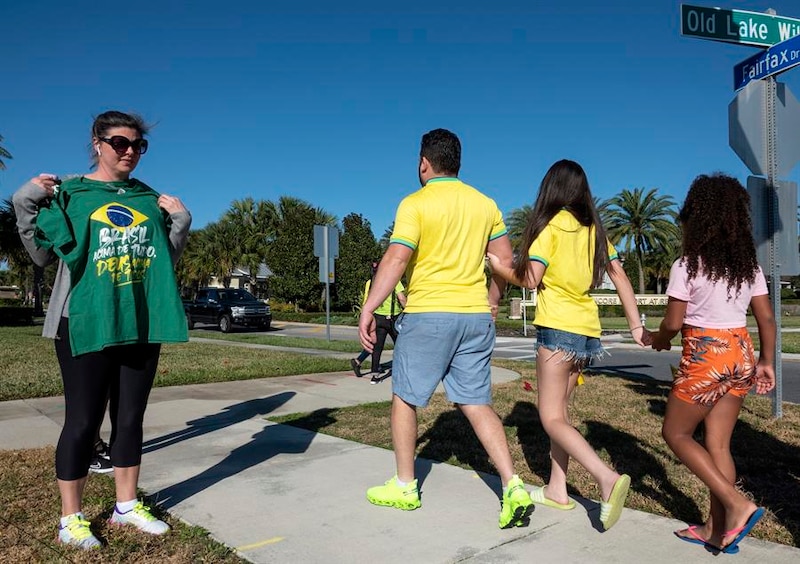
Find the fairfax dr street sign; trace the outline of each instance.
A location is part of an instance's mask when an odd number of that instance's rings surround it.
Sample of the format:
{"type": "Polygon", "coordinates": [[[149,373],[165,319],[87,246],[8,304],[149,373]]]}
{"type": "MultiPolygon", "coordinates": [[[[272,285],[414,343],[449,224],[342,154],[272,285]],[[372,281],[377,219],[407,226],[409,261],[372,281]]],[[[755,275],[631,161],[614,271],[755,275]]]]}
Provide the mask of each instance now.
{"type": "Polygon", "coordinates": [[[800,63],[800,36],[796,36],[773,46],[767,50],[756,54],[738,64],[734,68],[734,90],[739,90],[753,80],[763,79],[786,70],[800,63]]]}
{"type": "Polygon", "coordinates": [[[682,4],[681,9],[681,35],[690,36],[719,41],[758,46],[769,47],[800,34],[800,20],[793,18],[748,11],[693,6],[682,4]]]}

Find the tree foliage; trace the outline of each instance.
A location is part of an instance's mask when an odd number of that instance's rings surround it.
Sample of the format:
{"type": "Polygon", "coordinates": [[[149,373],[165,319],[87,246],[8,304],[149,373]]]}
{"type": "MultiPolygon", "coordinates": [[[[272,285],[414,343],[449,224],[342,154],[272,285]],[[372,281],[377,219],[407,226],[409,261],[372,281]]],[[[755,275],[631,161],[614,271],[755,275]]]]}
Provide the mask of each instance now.
{"type": "Polygon", "coordinates": [[[336,291],[337,297],[336,306],[339,311],[352,309],[360,305],[365,281],[371,276],[371,261],[379,259],[382,253],[371,228],[370,222],[361,215],[356,213],[351,213],[342,220],[342,232],[339,243],[339,257],[336,262],[336,291]]]}
{"type": "MultiPolygon", "coordinates": [[[[186,251],[178,266],[178,277],[183,289],[207,284],[214,275],[226,285],[230,284],[232,271],[238,267],[246,267],[252,273],[251,284],[261,264],[266,264],[274,274],[267,283],[272,297],[294,304],[299,309],[321,309],[324,305],[323,285],[319,281],[319,261],[313,251],[314,225],[337,226],[337,218],[322,209],[292,196],[282,196],[276,201],[245,199],[233,201],[218,221],[190,233],[186,251]]],[[[646,284],[654,280],[659,291],[679,250],[679,231],[675,223],[675,204],[670,196],[659,196],[656,189],[638,189],[624,191],[609,200],[596,202],[610,238],[626,259],[625,266],[635,287],[642,293],[646,284]]],[[[364,283],[370,275],[370,263],[386,251],[393,228],[392,223],[377,242],[369,220],[354,211],[342,219],[332,305],[338,311],[351,310],[359,306],[364,283]]],[[[506,221],[510,237],[516,249],[533,205],[525,205],[508,213],[506,221]]]]}
{"type": "Polygon", "coordinates": [[[653,188],[645,192],[645,188],[637,188],[633,190],[623,189],[621,193],[611,198],[601,206],[603,223],[613,244],[621,244],[626,256],[635,258],[636,263],[639,294],[645,292],[645,254],[669,247],[670,240],[677,236],[678,229],[675,222],[677,215],[674,202],[671,196],[658,196],[657,189],[653,188]]]}
{"type": "MultiPolygon", "coordinates": [[[[12,155],[0,144],[0,165],[0,170],[5,170],[6,168],[5,160],[12,159],[12,155]]],[[[3,141],[3,137],[4,136],[0,135],[0,143],[3,141]]]]}
{"type": "Polygon", "coordinates": [[[298,309],[321,308],[321,289],[322,285],[319,281],[319,260],[314,254],[314,225],[337,225],[335,217],[299,199],[283,195],[277,203],[270,203],[276,228],[267,250],[267,263],[273,272],[270,285],[273,296],[294,304],[298,309]]]}
{"type": "Polygon", "coordinates": [[[30,265],[31,261],[25,249],[19,236],[16,224],[16,217],[12,203],[9,199],[5,199],[0,202],[0,261],[4,261],[13,266],[19,266],[30,265]]]}
{"type": "Polygon", "coordinates": [[[247,268],[250,275],[250,285],[256,285],[258,272],[261,264],[266,262],[268,242],[275,238],[276,220],[274,213],[274,206],[265,200],[255,201],[252,197],[247,199],[234,201],[229,209],[224,215],[221,221],[231,225],[238,248],[238,258],[236,266],[242,266],[247,268]]]}
{"type": "Polygon", "coordinates": [[[394,220],[386,229],[378,242],[381,257],[385,253],[389,246],[390,242],[391,236],[394,230],[394,220]]]}
{"type": "Polygon", "coordinates": [[[513,250],[517,251],[522,239],[523,232],[530,218],[533,211],[533,205],[527,204],[519,208],[514,209],[506,215],[505,223],[508,230],[508,234],[513,250]]]}

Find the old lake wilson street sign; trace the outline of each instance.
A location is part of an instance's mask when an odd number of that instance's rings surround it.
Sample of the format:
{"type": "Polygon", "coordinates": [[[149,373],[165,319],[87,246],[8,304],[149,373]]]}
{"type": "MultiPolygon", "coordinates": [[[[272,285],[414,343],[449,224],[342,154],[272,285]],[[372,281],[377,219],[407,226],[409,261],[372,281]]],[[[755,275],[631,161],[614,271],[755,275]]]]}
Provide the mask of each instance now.
{"type": "Polygon", "coordinates": [[[800,34],[800,20],[770,14],[738,10],[694,6],[682,4],[681,9],[681,34],[705,39],[749,45],[768,47],[800,34]]]}

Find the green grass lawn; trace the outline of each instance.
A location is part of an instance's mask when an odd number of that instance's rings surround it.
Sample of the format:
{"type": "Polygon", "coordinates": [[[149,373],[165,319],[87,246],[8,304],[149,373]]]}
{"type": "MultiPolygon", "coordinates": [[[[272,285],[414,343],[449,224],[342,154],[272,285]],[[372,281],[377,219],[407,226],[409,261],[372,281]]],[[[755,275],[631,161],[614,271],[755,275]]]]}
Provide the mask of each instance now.
{"type": "MultiPolygon", "coordinates": [[[[315,338],[289,337],[259,334],[243,332],[223,333],[212,330],[193,330],[189,332],[190,337],[198,337],[276,346],[299,348],[308,348],[338,352],[359,353],[362,349],[358,341],[330,340],[315,338]]],[[[388,350],[392,348],[392,340],[388,338],[383,350],[388,350]]]]}
{"type": "MultiPolygon", "coordinates": [[[[186,343],[163,345],[155,386],[165,386],[250,379],[288,375],[350,370],[349,361],[321,356],[314,356],[296,353],[204,344],[190,342],[186,343]]],[[[59,395],[64,392],[52,340],[41,337],[41,326],[0,327],[0,341],[3,345],[0,349],[0,401],[59,395]]]]}

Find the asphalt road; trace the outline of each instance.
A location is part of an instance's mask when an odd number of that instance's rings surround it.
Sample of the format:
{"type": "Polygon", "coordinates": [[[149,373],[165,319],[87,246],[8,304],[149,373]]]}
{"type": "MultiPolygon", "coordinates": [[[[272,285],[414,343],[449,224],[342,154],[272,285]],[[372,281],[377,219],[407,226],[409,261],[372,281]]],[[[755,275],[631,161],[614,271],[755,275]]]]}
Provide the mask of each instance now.
{"type": "MultiPolygon", "coordinates": [[[[675,350],[658,352],[651,349],[644,349],[632,344],[623,342],[612,337],[604,337],[602,341],[608,353],[602,360],[595,363],[590,367],[594,370],[630,378],[649,378],[668,382],[672,379],[670,365],[677,366],[680,356],[680,350],[675,350]]],[[[497,337],[493,358],[533,361],[533,344],[531,338],[505,337],[497,337]]],[[[782,398],[783,402],[800,403],[800,358],[784,358],[782,366],[782,398]]]]}
{"type": "MultiPolygon", "coordinates": [[[[670,365],[677,365],[680,352],[675,350],[671,351],[657,352],[650,349],[642,349],[615,336],[602,338],[603,343],[609,354],[591,367],[596,370],[601,370],[605,373],[635,378],[650,378],[665,381],[671,380],[670,365]]],[[[501,337],[497,338],[493,357],[514,360],[533,361],[533,339],[529,337],[501,337]]],[[[782,391],[782,398],[784,402],[800,403],[800,355],[786,355],[783,360],[782,371],[783,382],[782,391]]],[[[327,339],[328,327],[322,325],[274,321],[271,330],[265,334],[276,336],[284,336],[327,339]]],[[[331,325],[329,329],[331,340],[358,340],[356,327],[331,325]]],[[[210,331],[219,330],[211,326],[207,326],[210,331]]]]}

